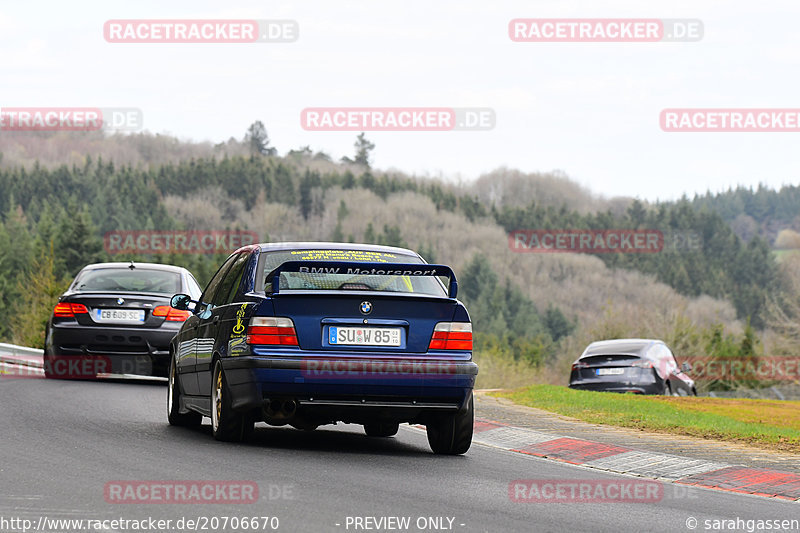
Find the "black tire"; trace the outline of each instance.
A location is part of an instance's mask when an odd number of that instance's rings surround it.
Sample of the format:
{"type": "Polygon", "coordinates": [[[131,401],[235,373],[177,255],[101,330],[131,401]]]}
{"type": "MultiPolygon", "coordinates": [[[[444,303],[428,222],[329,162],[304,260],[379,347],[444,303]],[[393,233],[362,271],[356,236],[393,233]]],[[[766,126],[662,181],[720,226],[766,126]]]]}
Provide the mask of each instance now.
{"type": "Polygon", "coordinates": [[[465,412],[442,417],[433,421],[426,426],[429,445],[435,454],[459,455],[464,453],[470,448],[473,434],[474,414],[473,397],[470,393],[467,403],[465,412]]]}
{"type": "Polygon", "coordinates": [[[202,422],[202,414],[192,411],[185,413],[180,413],[180,401],[182,394],[179,383],[175,376],[176,371],[174,358],[172,359],[170,365],[168,377],[167,398],[167,417],[170,425],[188,427],[200,426],[202,422]]]}
{"type": "Polygon", "coordinates": [[[396,435],[399,430],[399,423],[383,422],[374,422],[372,423],[364,424],[364,429],[367,436],[372,437],[390,437],[396,435]]]}
{"type": "Polygon", "coordinates": [[[228,442],[241,442],[247,440],[253,432],[255,422],[250,413],[236,413],[231,407],[230,396],[227,384],[220,361],[216,361],[212,375],[211,392],[211,406],[212,434],[216,440],[228,442]]]}
{"type": "Polygon", "coordinates": [[[43,365],[44,375],[46,379],[59,379],[57,375],[53,372],[56,358],[54,355],[49,354],[45,352],[43,356],[43,365]]]}

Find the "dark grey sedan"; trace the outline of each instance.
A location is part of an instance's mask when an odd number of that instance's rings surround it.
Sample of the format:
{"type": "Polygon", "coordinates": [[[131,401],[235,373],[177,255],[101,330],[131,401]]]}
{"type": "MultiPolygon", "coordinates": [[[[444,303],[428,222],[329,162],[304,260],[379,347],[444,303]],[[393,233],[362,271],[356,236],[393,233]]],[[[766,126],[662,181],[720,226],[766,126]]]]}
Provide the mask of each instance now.
{"type": "Polygon", "coordinates": [[[685,374],[692,369],[687,363],[680,367],[672,352],[663,341],[651,339],[617,339],[592,342],[584,351],[580,358],[573,363],[569,384],[570,388],[586,390],[646,394],[660,394],[678,396],[696,395],[695,382],[685,374]]]}
{"type": "Polygon", "coordinates": [[[44,356],[44,371],[47,378],[92,379],[98,374],[128,374],[166,377],[169,363],[169,346],[170,342],[190,313],[171,308],[169,304],[172,296],[177,293],[186,293],[198,298],[201,291],[193,275],[185,268],[162,264],[129,262],[91,264],[81,270],[65,293],[61,295],[46,326],[44,356]]]}

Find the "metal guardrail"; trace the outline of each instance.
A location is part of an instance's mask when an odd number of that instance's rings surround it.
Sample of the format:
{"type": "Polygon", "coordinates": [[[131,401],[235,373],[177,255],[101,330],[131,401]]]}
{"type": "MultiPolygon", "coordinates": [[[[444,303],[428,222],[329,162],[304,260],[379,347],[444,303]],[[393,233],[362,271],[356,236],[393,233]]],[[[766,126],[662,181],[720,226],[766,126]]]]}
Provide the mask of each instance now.
{"type": "Polygon", "coordinates": [[[10,363],[41,367],[43,364],[42,355],[43,357],[43,350],[34,348],[27,347],[4,343],[0,343],[0,362],[10,363]]]}
{"type": "MultiPolygon", "coordinates": [[[[0,376],[4,367],[11,365],[19,365],[31,368],[40,369],[44,369],[43,353],[43,349],[38,349],[5,343],[0,343],[0,376]]],[[[162,381],[166,382],[168,378],[153,376],[126,374],[98,374],[98,377],[108,378],[141,380],[152,381],[162,381]]],[[[41,370],[36,371],[41,373],[41,370]]]]}
{"type": "Polygon", "coordinates": [[[34,348],[27,347],[4,343],[0,343],[0,355],[16,355],[39,356],[43,355],[43,350],[34,348]]]}

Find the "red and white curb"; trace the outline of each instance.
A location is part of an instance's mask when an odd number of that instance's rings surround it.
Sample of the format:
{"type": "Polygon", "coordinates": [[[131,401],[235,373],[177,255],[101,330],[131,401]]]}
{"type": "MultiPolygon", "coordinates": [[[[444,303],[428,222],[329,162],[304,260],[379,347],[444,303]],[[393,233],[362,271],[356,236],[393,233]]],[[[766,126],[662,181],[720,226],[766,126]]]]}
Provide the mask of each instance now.
{"type": "Polygon", "coordinates": [[[551,434],[528,429],[509,426],[485,419],[475,419],[473,442],[511,451],[569,463],[611,472],[722,490],[790,500],[800,501],[800,474],[734,465],[655,452],[635,450],[630,448],[551,434]]]}

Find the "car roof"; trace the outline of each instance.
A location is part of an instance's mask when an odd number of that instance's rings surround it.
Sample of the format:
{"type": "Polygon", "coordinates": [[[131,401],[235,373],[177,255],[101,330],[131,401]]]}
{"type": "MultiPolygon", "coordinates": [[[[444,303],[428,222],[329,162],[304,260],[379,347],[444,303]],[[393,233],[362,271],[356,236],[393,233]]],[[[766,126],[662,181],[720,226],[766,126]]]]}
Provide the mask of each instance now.
{"type": "Polygon", "coordinates": [[[367,251],[372,251],[388,253],[394,253],[417,256],[417,253],[409,249],[397,247],[371,244],[355,243],[325,242],[312,242],[282,242],[264,243],[258,244],[262,252],[286,250],[344,250],[367,251]]]}
{"type": "Polygon", "coordinates": [[[130,261],[126,262],[111,262],[90,264],[83,267],[82,271],[106,268],[129,268],[133,264],[136,269],[143,268],[141,269],[160,270],[180,273],[188,271],[185,268],[173,265],[155,263],[133,262],[130,261]]]}
{"type": "Polygon", "coordinates": [[[656,339],[614,339],[612,340],[605,340],[592,342],[584,351],[580,358],[601,355],[625,355],[644,356],[645,352],[654,344],[664,344],[663,341],[656,339]]]}

